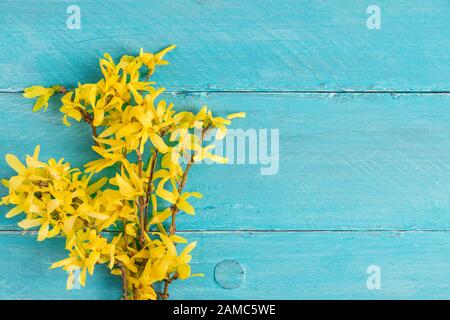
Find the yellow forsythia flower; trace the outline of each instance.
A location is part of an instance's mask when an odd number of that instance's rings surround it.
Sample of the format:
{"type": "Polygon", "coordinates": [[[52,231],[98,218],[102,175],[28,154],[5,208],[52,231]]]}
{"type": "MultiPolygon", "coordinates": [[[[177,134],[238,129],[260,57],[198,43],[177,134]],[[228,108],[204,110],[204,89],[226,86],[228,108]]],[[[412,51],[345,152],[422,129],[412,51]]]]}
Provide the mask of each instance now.
{"type": "Polygon", "coordinates": [[[39,159],[39,146],[23,162],[11,154],[6,155],[6,161],[16,174],[1,182],[9,191],[1,200],[0,204],[11,207],[5,217],[22,217],[18,224],[23,229],[38,229],[38,241],[58,236],[66,237],[67,258],[52,264],[51,268],[62,268],[68,272],[67,288],[72,289],[76,281],[85,287],[87,274],[92,275],[99,264],[106,264],[113,274],[123,279],[123,299],[168,299],[168,284],[178,279],[183,280],[201,274],[191,274],[191,252],[197,245],[176,234],[176,217],[183,212],[189,215],[196,214],[190,198],[203,198],[199,192],[184,190],[189,169],[194,163],[206,158],[219,163],[226,163],[226,159],[213,154],[214,142],[204,146],[203,137],[214,129],[216,141],[224,138],[232,119],[246,117],[244,112],[234,113],[224,117],[214,116],[208,106],[202,106],[198,112],[176,111],[173,104],[163,99],[164,88],[158,88],[148,79],[159,65],[167,64],[163,57],[176,46],[172,45],[155,54],[141,50],[138,56],[125,55],[115,61],[107,52],[99,62],[103,77],[94,83],[79,83],[75,88],[68,90],[58,85],[47,88],[36,86],[25,89],[24,98],[37,98],[33,111],[47,109],[49,98],[56,93],[63,93],[61,110],[64,125],[70,126],[69,119],[87,122],[93,135],[93,150],[98,157],[84,166],[84,171],[70,166],[64,159],[43,161],[39,159]],[[156,291],[158,281],[164,283],[162,292],[156,291]],[[94,175],[106,170],[102,177],[94,179],[94,175]],[[182,161],[186,154],[190,156],[185,166],[182,161]],[[179,246],[184,246],[180,253],[179,246]]]}
{"type": "Polygon", "coordinates": [[[48,102],[49,98],[57,91],[53,88],[46,88],[39,86],[34,86],[25,89],[23,96],[27,98],[34,98],[38,97],[37,101],[34,106],[33,111],[38,111],[44,107],[44,110],[47,110],[48,106],[48,102]]]}

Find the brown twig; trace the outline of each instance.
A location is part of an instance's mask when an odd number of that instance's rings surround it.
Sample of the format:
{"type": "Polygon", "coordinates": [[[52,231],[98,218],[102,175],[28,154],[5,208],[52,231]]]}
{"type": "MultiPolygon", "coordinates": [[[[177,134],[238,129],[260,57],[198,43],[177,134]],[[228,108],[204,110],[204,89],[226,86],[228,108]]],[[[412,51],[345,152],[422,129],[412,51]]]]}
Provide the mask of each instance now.
{"type": "Polygon", "coordinates": [[[166,281],[165,279],[164,286],[164,290],[162,294],[161,295],[162,300],[168,300],[169,296],[168,290],[169,288],[169,286],[172,281],[173,280],[168,279],[166,281]]]}
{"type": "Polygon", "coordinates": [[[83,120],[90,125],[92,131],[92,135],[94,139],[94,142],[96,146],[99,146],[99,143],[97,142],[96,138],[98,138],[97,130],[96,126],[93,125],[93,120],[91,116],[87,111],[80,107],[76,107],[76,108],[82,115],[83,120]]]}
{"type": "MultiPolygon", "coordinates": [[[[178,190],[178,192],[181,196],[181,193],[184,187],[187,180],[188,173],[191,167],[192,167],[193,159],[194,156],[192,154],[190,162],[186,165],[186,168],[183,174],[182,179],[179,185],[178,190]]],[[[171,235],[175,233],[176,231],[176,214],[178,213],[179,209],[177,205],[173,204],[171,207],[172,216],[171,217],[171,225],[169,231],[171,235]]]]}
{"type": "Polygon", "coordinates": [[[148,70],[147,74],[144,81],[147,82],[150,78],[154,72],[156,70],[154,69],[150,70],[148,70]]]}
{"type": "MultiPolygon", "coordinates": [[[[137,201],[139,210],[140,231],[140,236],[139,240],[142,245],[145,241],[144,237],[145,229],[145,209],[144,196],[139,196],[137,201]]],[[[137,148],[136,153],[138,157],[138,175],[141,180],[143,176],[143,163],[142,154],[139,149],[138,150],[137,148]]]]}
{"type": "Polygon", "coordinates": [[[157,159],[158,154],[158,150],[156,149],[152,155],[152,159],[150,165],[150,170],[149,174],[148,185],[145,204],[147,207],[144,224],[145,224],[145,228],[148,220],[151,197],[151,193],[153,192],[153,178],[155,170],[157,159]]]}
{"type": "Polygon", "coordinates": [[[164,300],[168,300],[169,296],[168,289],[169,291],[169,286],[172,282],[178,278],[177,274],[175,274],[172,278],[168,279],[166,279],[164,285],[164,289],[162,293],[161,294],[161,298],[164,300]]]}
{"type": "Polygon", "coordinates": [[[94,138],[94,142],[96,146],[100,146],[99,145],[97,141],[96,138],[98,138],[97,127],[95,127],[91,122],[90,124],[91,128],[93,137],[94,138]]]}
{"type": "MultiPolygon", "coordinates": [[[[187,179],[188,173],[194,162],[194,153],[192,153],[191,158],[188,164],[187,164],[180,183],[178,187],[178,192],[181,196],[181,193],[186,183],[187,179]]],[[[171,207],[172,214],[171,219],[171,225],[169,231],[169,232],[172,236],[176,231],[176,214],[177,214],[179,210],[175,203],[171,207]]],[[[204,138],[210,127],[209,125],[202,130],[201,140],[202,142],[204,138]]]]}
{"type": "MultiPolygon", "coordinates": [[[[186,183],[187,179],[188,173],[194,161],[194,153],[192,153],[190,161],[187,165],[182,177],[181,181],[178,187],[178,192],[180,195],[186,183]]],[[[174,203],[171,207],[172,214],[171,219],[171,225],[169,230],[169,234],[171,235],[175,234],[176,230],[176,215],[179,210],[177,206],[174,203]]],[[[162,300],[168,300],[168,292],[169,286],[174,279],[176,279],[176,275],[171,279],[164,279],[164,291],[162,295],[162,300]]],[[[204,138],[210,127],[208,124],[202,131],[201,142],[204,138]]]]}
{"type": "Polygon", "coordinates": [[[123,300],[128,300],[128,287],[126,275],[126,271],[124,265],[120,262],[119,261],[118,265],[121,271],[122,282],[123,294],[123,300]]]}
{"type": "Polygon", "coordinates": [[[128,246],[128,238],[126,232],[126,224],[125,220],[122,220],[123,230],[124,240],[125,246],[125,250],[127,250],[128,246]]]}
{"type": "MultiPolygon", "coordinates": [[[[150,168],[146,198],[145,203],[146,211],[144,224],[145,222],[145,228],[147,227],[151,198],[151,194],[153,191],[153,179],[157,162],[157,158],[159,153],[158,149],[155,148],[155,150],[153,154],[151,159],[150,168]]],[[[166,128],[165,128],[161,131],[160,136],[163,138],[168,130],[167,126],[166,128]]]]}
{"type": "Polygon", "coordinates": [[[61,85],[57,85],[52,87],[58,92],[63,93],[61,94],[66,94],[68,90],[63,86],[61,85]]]}
{"type": "MultiPolygon", "coordinates": [[[[91,126],[92,134],[94,138],[94,142],[96,146],[99,146],[98,142],[95,140],[98,136],[97,132],[97,128],[93,125],[93,120],[91,116],[87,111],[80,107],[76,107],[76,110],[80,112],[82,116],[83,120],[91,126]]],[[[65,95],[68,91],[65,87],[60,85],[57,85],[53,87],[56,91],[61,93],[65,95]]]]}

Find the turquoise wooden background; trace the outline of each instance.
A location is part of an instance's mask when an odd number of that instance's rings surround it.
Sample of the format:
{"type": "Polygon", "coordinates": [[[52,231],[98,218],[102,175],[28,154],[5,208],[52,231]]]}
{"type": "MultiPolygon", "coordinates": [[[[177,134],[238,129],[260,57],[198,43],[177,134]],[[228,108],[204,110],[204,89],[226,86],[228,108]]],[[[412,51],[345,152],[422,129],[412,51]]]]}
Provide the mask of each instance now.
{"type": "MultiPolygon", "coordinates": [[[[76,80],[93,81],[99,76],[97,60],[104,51],[114,56],[138,52],[140,47],[153,52],[175,42],[178,47],[169,57],[171,65],[161,68],[155,79],[168,88],[167,97],[181,107],[196,107],[206,103],[221,113],[246,110],[247,120],[236,121],[235,128],[280,129],[280,167],[277,175],[262,176],[258,165],[203,166],[194,170],[191,188],[204,193],[206,197],[196,203],[198,214],[194,219],[180,219],[179,226],[185,236],[200,241],[193,262],[193,268],[207,276],[174,284],[172,299],[259,299],[348,298],[361,299],[400,298],[450,298],[450,3],[446,0],[348,1],[246,0],[86,1],[2,1],[0,7],[0,158],[10,151],[19,155],[31,152],[36,144],[41,143],[44,157],[63,156],[76,166],[95,156],[85,150],[85,141],[90,138],[86,126],[64,127],[56,110],[45,113],[31,114],[31,103],[20,96],[23,88],[34,84],[74,86],[76,80]],[[81,30],[69,30],[66,26],[67,6],[77,4],[81,10],[81,30]],[[368,30],[366,8],[373,3],[381,8],[381,30],[368,30]],[[381,290],[368,290],[366,269],[373,264],[381,269],[381,290]]],[[[33,232],[20,232],[15,220],[6,220],[0,217],[0,299],[118,299],[121,293],[118,280],[101,267],[83,290],[65,291],[66,274],[60,270],[47,270],[51,263],[65,256],[61,238],[37,244],[33,232]]],[[[5,177],[13,173],[1,161],[0,176],[5,177]]]]}

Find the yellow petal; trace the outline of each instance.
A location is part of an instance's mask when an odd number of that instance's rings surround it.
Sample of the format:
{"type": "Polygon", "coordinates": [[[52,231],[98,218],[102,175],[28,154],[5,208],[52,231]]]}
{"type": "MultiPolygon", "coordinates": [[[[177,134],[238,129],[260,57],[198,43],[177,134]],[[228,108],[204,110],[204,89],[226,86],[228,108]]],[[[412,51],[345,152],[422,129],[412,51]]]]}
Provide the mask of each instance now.
{"type": "Polygon", "coordinates": [[[26,163],[29,168],[42,168],[46,165],[45,164],[39,161],[35,158],[27,155],[26,159],[26,163]]]}
{"type": "Polygon", "coordinates": [[[165,246],[166,246],[168,255],[172,257],[175,257],[177,254],[176,248],[172,240],[168,237],[162,234],[159,235],[165,246]]]}
{"type": "Polygon", "coordinates": [[[94,108],[94,118],[93,125],[96,126],[100,126],[102,123],[104,119],[104,110],[102,109],[94,108]]]}
{"type": "Polygon", "coordinates": [[[97,90],[97,86],[95,85],[93,85],[90,90],[89,93],[89,100],[92,107],[95,108],[96,100],[97,90]]]}
{"type": "Polygon", "coordinates": [[[74,257],[70,257],[59,261],[52,264],[49,269],[53,269],[65,266],[70,264],[76,261],[78,259],[74,257]]]}
{"type": "Polygon", "coordinates": [[[128,86],[137,104],[142,104],[143,100],[142,96],[141,96],[131,84],[128,85],[128,86]]]}
{"type": "Polygon", "coordinates": [[[167,219],[172,215],[170,208],[165,210],[162,213],[155,216],[151,219],[150,224],[155,224],[164,222],[167,219]]]}
{"type": "Polygon", "coordinates": [[[18,215],[23,212],[23,209],[21,207],[17,206],[16,207],[12,209],[6,214],[6,218],[10,218],[18,215]]]}
{"type": "Polygon", "coordinates": [[[154,266],[153,273],[153,277],[158,281],[162,280],[167,277],[166,276],[168,269],[169,265],[169,261],[165,260],[161,260],[154,266]]]}
{"type": "Polygon", "coordinates": [[[40,151],[40,145],[37,145],[35,148],[33,155],[33,158],[36,160],[38,160],[39,155],[40,151]]]}
{"type": "Polygon", "coordinates": [[[122,124],[118,124],[110,126],[102,132],[99,136],[100,138],[104,138],[112,135],[117,132],[121,127],[122,129],[122,124]]]}
{"type": "Polygon", "coordinates": [[[221,140],[226,136],[227,130],[226,126],[222,125],[218,125],[217,128],[216,137],[215,135],[216,140],[221,140]]]}
{"type": "Polygon", "coordinates": [[[41,227],[38,233],[38,241],[42,241],[46,239],[49,231],[49,224],[48,222],[44,222],[41,227]]]}
{"type": "Polygon", "coordinates": [[[136,227],[132,224],[127,224],[125,228],[125,230],[126,234],[132,236],[132,237],[136,237],[137,236],[136,227]]]}
{"type": "Polygon", "coordinates": [[[136,273],[137,271],[137,267],[133,264],[128,256],[124,255],[120,255],[116,257],[116,259],[122,262],[124,266],[128,268],[131,272],[136,273]]]}
{"type": "Polygon", "coordinates": [[[17,224],[24,229],[28,229],[39,226],[40,225],[44,222],[44,220],[43,218],[40,218],[36,219],[27,219],[23,220],[17,224]]]}
{"type": "Polygon", "coordinates": [[[221,163],[224,164],[228,163],[228,158],[223,157],[213,154],[209,153],[205,153],[205,158],[207,158],[217,163],[221,163]]]}
{"type": "Polygon", "coordinates": [[[26,171],[26,167],[21,163],[17,157],[11,154],[7,154],[5,158],[8,165],[18,173],[20,174],[24,174],[26,171]]]}
{"type": "Polygon", "coordinates": [[[155,148],[159,150],[158,151],[164,154],[167,153],[168,149],[168,148],[164,141],[159,135],[154,132],[150,132],[150,134],[149,136],[152,143],[155,148]]]}
{"type": "Polygon", "coordinates": [[[51,199],[53,200],[48,201],[47,206],[47,213],[51,213],[55,210],[60,206],[60,204],[59,200],[55,199],[51,199]]]}
{"type": "Polygon", "coordinates": [[[197,244],[197,242],[195,241],[191,243],[185,247],[180,255],[180,258],[183,257],[187,256],[196,246],[197,244]]]}
{"type": "Polygon", "coordinates": [[[63,124],[69,127],[71,127],[71,125],[69,121],[68,122],[68,118],[67,115],[64,115],[62,119],[63,124]]]}
{"type": "Polygon", "coordinates": [[[108,178],[107,177],[103,177],[96,182],[90,185],[87,189],[88,194],[93,194],[99,190],[101,188],[108,182],[108,178]]]}
{"type": "Polygon", "coordinates": [[[67,280],[66,285],[67,290],[72,290],[74,286],[74,274],[72,271],[71,274],[70,272],[67,280]]]}
{"type": "Polygon", "coordinates": [[[157,61],[162,60],[166,53],[167,53],[172,50],[176,48],[176,45],[171,45],[167,47],[159,52],[155,54],[155,58],[157,61]]]}
{"type": "Polygon", "coordinates": [[[78,110],[74,109],[70,109],[64,112],[67,116],[72,118],[79,122],[80,120],[81,122],[82,117],[81,113],[78,110]]]}
{"type": "Polygon", "coordinates": [[[184,238],[178,235],[171,235],[170,238],[173,242],[178,243],[187,243],[187,239],[184,238]]]}
{"type": "Polygon", "coordinates": [[[195,214],[195,209],[185,200],[181,198],[177,203],[177,207],[182,211],[183,211],[188,214],[193,215],[195,214]]]}
{"type": "Polygon", "coordinates": [[[79,217],[75,216],[71,216],[64,221],[63,230],[66,234],[66,235],[71,234],[72,230],[77,218],[79,217]]]}
{"type": "Polygon", "coordinates": [[[191,197],[192,196],[199,199],[203,198],[203,195],[199,192],[191,192],[189,193],[191,197]]]}
{"type": "Polygon", "coordinates": [[[103,221],[108,219],[109,217],[108,215],[99,213],[97,212],[90,212],[86,213],[86,215],[99,220],[103,221]]]}
{"type": "Polygon", "coordinates": [[[246,117],[246,113],[244,112],[241,112],[237,113],[229,114],[227,117],[227,119],[232,120],[230,119],[239,118],[244,118],[246,117]]]}
{"type": "Polygon", "coordinates": [[[195,117],[195,121],[201,121],[205,119],[207,112],[207,107],[205,104],[200,110],[195,117]]]}
{"type": "Polygon", "coordinates": [[[127,180],[122,177],[118,174],[116,176],[116,180],[118,187],[119,185],[119,190],[122,195],[127,196],[133,195],[135,191],[133,187],[129,184],[127,180]]]}
{"type": "Polygon", "coordinates": [[[38,111],[43,108],[46,104],[46,96],[40,96],[37,100],[34,106],[32,111],[34,112],[38,111]]]}
{"type": "Polygon", "coordinates": [[[121,276],[122,274],[121,270],[116,268],[117,269],[112,269],[111,272],[111,274],[118,276],[121,276]]]}
{"type": "Polygon", "coordinates": [[[173,204],[176,202],[176,198],[174,194],[173,193],[161,188],[157,188],[156,193],[159,197],[167,201],[172,204],[173,204]]]}
{"type": "Polygon", "coordinates": [[[87,269],[86,268],[82,268],[84,269],[80,272],[79,277],[79,282],[81,285],[81,286],[85,287],[86,279],[86,273],[87,269]]]}
{"type": "Polygon", "coordinates": [[[187,264],[181,264],[177,269],[178,278],[182,280],[189,278],[191,271],[191,267],[187,264]]]}
{"type": "Polygon", "coordinates": [[[47,90],[45,87],[39,86],[31,86],[33,87],[25,88],[23,96],[26,98],[34,98],[38,96],[41,96],[46,94],[47,90]]]}

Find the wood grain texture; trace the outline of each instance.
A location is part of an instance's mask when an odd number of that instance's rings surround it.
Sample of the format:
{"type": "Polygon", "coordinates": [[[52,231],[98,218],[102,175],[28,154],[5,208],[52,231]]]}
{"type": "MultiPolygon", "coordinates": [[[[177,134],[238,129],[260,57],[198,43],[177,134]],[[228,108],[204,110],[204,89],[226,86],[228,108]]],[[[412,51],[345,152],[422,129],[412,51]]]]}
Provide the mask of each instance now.
{"type": "MultiPolygon", "coordinates": [[[[199,245],[194,254],[192,265],[194,271],[204,273],[205,277],[175,282],[172,288],[172,299],[392,299],[429,299],[450,299],[450,275],[447,258],[450,254],[450,238],[448,232],[368,233],[364,232],[278,233],[244,233],[194,233],[182,234],[192,240],[199,240],[199,245]],[[214,278],[214,268],[224,260],[236,260],[245,268],[246,277],[241,285],[233,289],[223,289],[214,278]],[[377,265],[381,271],[381,290],[368,290],[366,283],[368,278],[367,267],[377,265]]],[[[120,295],[120,285],[117,277],[110,275],[105,267],[99,266],[93,278],[88,277],[86,289],[65,291],[66,273],[61,270],[47,270],[51,263],[65,256],[63,239],[55,239],[40,243],[35,243],[35,235],[3,234],[0,239],[0,299],[117,299],[120,295]]],[[[236,275],[233,268],[227,281],[233,282],[236,275]]]]}
{"type": "MultiPolygon", "coordinates": [[[[248,118],[236,120],[233,127],[246,129],[278,128],[280,133],[280,148],[279,171],[276,175],[261,175],[261,165],[208,165],[194,166],[188,182],[188,189],[202,192],[206,198],[194,202],[198,213],[195,218],[180,216],[179,228],[199,230],[393,230],[450,230],[450,132],[449,128],[450,95],[382,95],[252,94],[167,95],[180,108],[191,109],[206,103],[221,115],[245,109],[248,118]]],[[[0,111],[3,116],[0,121],[0,177],[8,177],[14,172],[3,162],[4,155],[9,152],[21,155],[32,152],[36,144],[42,144],[42,158],[65,156],[66,160],[78,166],[95,156],[86,146],[89,141],[89,128],[82,124],[74,124],[72,128],[66,128],[60,121],[60,114],[56,109],[46,113],[31,113],[31,102],[16,94],[2,94],[0,98],[0,111]]],[[[7,220],[3,216],[0,220],[0,228],[4,230],[15,229],[18,219],[7,220]]]]}
{"type": "MultiPolygon", "coordinates": [[[[71,88],[77,81],[92,82],[99,78],[98,59],[106,51],[117,57],[124,54],[137,54],[140,48],[154,52],[174,42],[179,47],[167,57],[172,65],[161,67],[153,79],[171,91],[165,96],[182,109],[195,109],[207,103],[220,114],[247,111],[247,120],[237,120],[232,128],[255,129],[278,129],[280,133],[279,173],[269,176],[261,175],[261,164],[194,166],[187,188],[204,193],[205,198],[194,203],[198,213],[195,218],[180,216],[178,226],[189,239],[200,241],[193,257],[193,272],[203,272],[205,277],[174,283],[171,294],[176,299],[450,299],[450,277],[448,258],[450,254],[450,94],[450,3],[445,0],[376,0],[381,12],[381,30],[368,30],[366,25],[368,1],[227,0],[105,1],[5,0],[0,2],[0,136],[0,178],[13,174],[2,159],[7,152],[23,156],[41,143],[43,158],[63,157],[77,167],[96,156],[85,147],[91,138],[86,125],[62,126],[56,102],[48,113],[31,113],[32,102],[17,93],[27,86],[62,84],[71,88]],[[81,8],[81,31],[66,28],[67,7],[74,4],[81,8]],[[368,290],[366,269],[373,264],[381,269],[381,290],[368,290]],[[377,94],[341,94],[342,91],[369,91],[377,94]]],[[[85,289],[66,292],[66,273],[60,270],[47,270],[51,263],[65,257],[62,238],[37,243],[32,233],[19,234],[16,219],[4,219],[5,208],[0,208],[0,299],[117,299],[121,296],[119,279],[100,267],[85,289]]]]}
{"type": "Polygon", "coordinates": [[[31,85],[75,84],[79,81],[95,81],[100,74],[96,64],[102,52],[109,52],[114,56],[136,53],[141,47],[153,51],[175,42],[179,48],[168,57],[173,64],[162,69],[155,79],[160,80],[171,90],[204,90],[208,91],[223,90],[363,90],[450,91],[450,50],[450,3],[445,0],[379,0],[375,3],[381,8],[381,30],[369,30],[366,26],[368,2],[363,1],[231,0],[105,1],[59,1],[5,0],[0,3],[0,24],[2,28],[0,35],[0,90],[15,91],[31,85]],[[67,7],[75,3],[81,8],[81,30],[70,30],[66,27],[67,7]]]}

